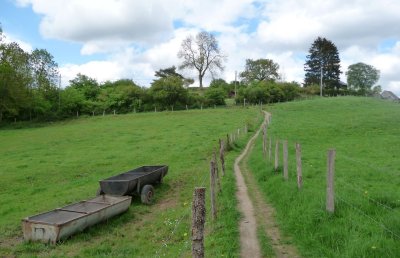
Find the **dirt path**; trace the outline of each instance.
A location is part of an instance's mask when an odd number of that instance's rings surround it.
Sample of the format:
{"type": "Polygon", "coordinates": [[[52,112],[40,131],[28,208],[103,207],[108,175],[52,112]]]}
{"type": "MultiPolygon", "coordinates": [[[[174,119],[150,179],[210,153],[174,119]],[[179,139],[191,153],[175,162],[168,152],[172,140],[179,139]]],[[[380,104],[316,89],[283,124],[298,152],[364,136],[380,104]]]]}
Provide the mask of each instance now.
{"type": "Polygon", "coordinates": [[[242,160],[247,159],[248,154],[254,146],[254,141],[258,136],[270,114],[265,112],[265,119],[263,123],[252,138],[251,138],[240,156],[236,158],[234,167],[237,185],[237,189],[236,196],[238,200],[238,208],[243,216],[239,224],[240,231],[241,257],[262,257],[261,251],[257,235],[257,228],[260,224],[264,229],[271,242],[274,251],[277,257],[281,258],[291,257],[299,257],[295,248],[287,243],[288,239],[282,239],[279,229],[276,224],[274,216],[275,212],[273,207],[266,202],[258,188],[252,175],[246,170],[246,175],[247,185],[246,183],[243,174],[239,165],[242,160]],[[249,188],[252,194],[252,200],[249,196],[249,188]],[[257,212],[255,216],[255,207],[257,212]]]}

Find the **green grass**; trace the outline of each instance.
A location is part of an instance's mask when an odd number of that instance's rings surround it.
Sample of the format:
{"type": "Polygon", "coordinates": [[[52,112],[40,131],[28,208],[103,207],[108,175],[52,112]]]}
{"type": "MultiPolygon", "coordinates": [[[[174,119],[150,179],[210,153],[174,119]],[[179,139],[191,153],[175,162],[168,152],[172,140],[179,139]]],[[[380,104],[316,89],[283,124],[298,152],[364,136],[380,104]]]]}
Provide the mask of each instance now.
{"type": "MultiPolygon", "coordinates": [[[[261,136],[257,140],[256,145],[249,159],[249,166],[266,198],[273,204],[277,211],[277,218],[280,226],[284,233],[292,237],[302,256],[307,257],[400,257],[400,251],[400,126],[400,107],[398,103],[386,102],[369,98],[341,97],[342,98],[317,99],[273,105],[266,108],[272,113],[272,122],[268,130],[273,139],[289,140],[289,181],[285,182],[281,174],[281,167],[278,174],[274,172],[272,163],[262,159],[261,136]],[[330,147],[336,149],[335,192],[335,214],[330,214],[325,211],[326,175],[327,151],[330,147]],[[294,146],[297,141],[302,144],[303,178],[304,185],[302,190],[297,190],[295,154],[294,146]]],[[[280,160],[282,160],[282,144],[280,150],[280,160]]]]}
{"type": "MultiPolygon", "coordinates": [[[[227,133],[233,132],[247,124],[253,129],[261,122],[261,113],[256,109],[230,108],[175,112],[149,113],[84,118],[51,124],[43,127],[13,130],[7,129],[0,130],[0,256],[17,256],[21,257],[44,256],[56,257],[65,256],[90,257],[151,257],[160,256],[171,257],[186,256],[190,254],[190,234],[192,193],[195,186],[209,186],[209,162],[213,149],[217,147],[219,138],[225,138],[227,133]],[[55,246],[36,243],[24,243],[21,239],[22,235],[20,222],[22,218],[59,207],[74,202],[90,198],[95,195],[99,180],[145,164],[169,164],[169,172],[163,184],[156,188],[155,204],[150,206],[141,205],[136,199],[126,213],[88,229],[55,246]]],[[[222,181],[223,191],[218,198],[221,217],[215,222],[211,222],[208,211],[207,223],[206,256],[238,256],[238,241],[236,201],[234,197],[235,186],[232,171],[232,161],[247,140],[243,136],[227,157],[228,172],[222,181]]]]}

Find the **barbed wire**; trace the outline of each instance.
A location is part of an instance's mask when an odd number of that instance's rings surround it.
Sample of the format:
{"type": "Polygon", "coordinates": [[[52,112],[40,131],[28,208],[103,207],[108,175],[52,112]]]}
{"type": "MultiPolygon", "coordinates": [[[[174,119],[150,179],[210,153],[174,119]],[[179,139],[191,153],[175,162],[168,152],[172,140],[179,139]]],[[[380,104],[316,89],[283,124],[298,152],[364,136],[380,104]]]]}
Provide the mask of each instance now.
{"type": "Polygon", "coordinates": [[[388,228],[381,222],[375,219],[367,214],[359,208],[357,207],[351,203],[347,201],[343,198],[336,194],[335,196],[341,201],[349,206],[360,213],[361,214],[369,219],[377,225],[381,227],[384,230],[390,233],[394,236],[395,236],[399,239],[400,239],[400,235],[399,235],[388,228]]]}
{"type": "Polygon", "coordinates": [[[357,163],[370,168],[376,171],[383,172],[391,173],[394,171],[392,170],[385,169],[383,168],[379,168],[372,165],[372,164],[365,161],[360,161],[351,157],[348,156],[341,153],[338,156],[338,158],[344,158],[346,160],[357,163]]]}
{"type": "Polygon", "coordinates": [[[357,190],[363,193],[365,197],[366,198],[371,201],[377,204],[378,205],[383,207],[388,210],[396,212],[400,212],[400,210],[396,210],[376,200],[368,195],[368,191],[366,194],[365,190],[355,185],[347,183],[343,181],[341,180],[343,179],[335,179],[338,181],[335,181],[340,183],[340,184],[348,186],[351,190],[355,191],[357,190]]]}

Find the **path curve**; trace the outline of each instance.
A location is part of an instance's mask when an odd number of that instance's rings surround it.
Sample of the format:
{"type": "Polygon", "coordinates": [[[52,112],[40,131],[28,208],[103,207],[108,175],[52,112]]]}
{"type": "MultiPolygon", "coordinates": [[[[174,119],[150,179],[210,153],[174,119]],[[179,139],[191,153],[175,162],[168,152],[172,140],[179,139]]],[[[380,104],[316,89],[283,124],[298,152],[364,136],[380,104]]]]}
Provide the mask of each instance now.
{"type": "Polygon", "coordinates": [[[247,154],[250,148],[259,134],[266,122],[268,114],[266,112],[264,121],[260,127],[251,139],[250,139],[242,153],[235,159],[234,168],[235,175],[236,179],[237,190],[236,195],[238,202],[238,208],[242,215],[243,215],[239,223],[240,235],[240,245],[241,243],[240,251],[241,257],[250,257],[254,258],[261,257],[261,251],[257,236],[257,225],[256,218],[254,212],[254,206],[249,196],[247,186],[240,168],[239,164],[247,154]]]}
{"type": "Polygon", "coordinates": [[[258,188],[254,178],[248,170],[246,165],[244,168],[250,189],[254,196],[254,200],[252,201],[249,195],[247,186],[242,172],[239,165],[247,156],[254,146],[254,142],[269,119],[271,114],[265,111],[263,111],[265,115],[264,121],[251,139],[250,139],[242,153],[235,159],[234,168],[236,178],[237,188],[236,196],[238,201],[238,208],[243,216],[240,221],[239,225],[240,233],[240,251],[241,257],[262,257],[261,251],[257,235],[257,226],[260,225],[264,230],[270,240],[276,257],[281,258],[295,258],[300,257],[295,247],[290,244],[287,238],[283,238],[277,225],[275,219],[275,210],[271,205],[266,202],[258,188]],[[254,211],[255,209],[255,205],[258,211],[256,216],[254,211]]]}

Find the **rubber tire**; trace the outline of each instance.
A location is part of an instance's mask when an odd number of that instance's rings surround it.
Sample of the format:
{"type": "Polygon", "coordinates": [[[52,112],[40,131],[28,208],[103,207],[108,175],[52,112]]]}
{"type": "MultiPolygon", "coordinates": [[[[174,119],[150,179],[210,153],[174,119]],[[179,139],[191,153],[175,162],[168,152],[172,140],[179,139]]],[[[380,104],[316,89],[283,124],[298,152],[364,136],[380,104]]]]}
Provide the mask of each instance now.
{"type": "Polygon", "coordinates": [[[104,193],[101,189],[100,187],[99,187],[96,192],[96,196],[104,195],[104,193]]]}
{"type": "Polygon", "coordinates": [[[152,185],[146,185],[142,188],[141,193],[141,202],[148,205],[152,203],[152,201],[154,194],[154,189],[152,185]]]}

